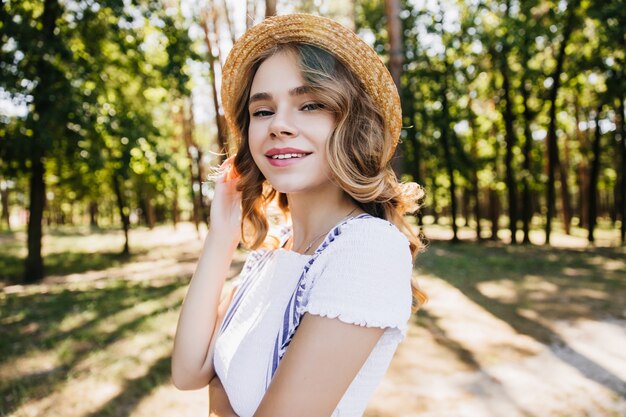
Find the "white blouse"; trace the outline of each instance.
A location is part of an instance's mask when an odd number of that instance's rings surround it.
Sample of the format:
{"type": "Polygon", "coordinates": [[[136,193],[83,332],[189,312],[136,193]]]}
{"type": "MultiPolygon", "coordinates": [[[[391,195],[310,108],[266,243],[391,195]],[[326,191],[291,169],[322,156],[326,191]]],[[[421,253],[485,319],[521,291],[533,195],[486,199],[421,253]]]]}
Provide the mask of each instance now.
{"type": "MultiPolygon", "coordinates": [[[[214,367],[227,393],[234,410],[239,417],[251,417],[258,407],[271,381],[273,363],[275,368],[280,359],[276,355],[277,334],[285,326],[286,308],[293,303],[295,292],[300,283],[305,290],[299,295],[294,312],[300,315],[306,312],[361,326],[385,328],[384,333],[336,407],[331,417],[361,417],[371,396],[386,372],[398,344],[405,336],[411,312],[411,286],[412,260],[408,239],[390,222],[367,215],[361,215],[343,222],[331,231],[313,256],[282,249],[256,251],[249,254],[237,282],[238,287],[224,319],[214,350],[214,367]],[[303,277],[303,269],[310,263],[308,271],[303,277]]],[[[289,237],[290,231],[287,227],[281,237],[280,248],[289,237]]]]}

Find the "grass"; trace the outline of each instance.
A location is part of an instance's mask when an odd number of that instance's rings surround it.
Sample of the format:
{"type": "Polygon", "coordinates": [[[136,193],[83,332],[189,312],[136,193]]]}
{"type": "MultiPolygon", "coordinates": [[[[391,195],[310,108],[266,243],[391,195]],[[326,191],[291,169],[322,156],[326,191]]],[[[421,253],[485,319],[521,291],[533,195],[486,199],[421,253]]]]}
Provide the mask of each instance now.
{"type": "Polygon", "coordinates": [[[446,242],[435,242],[430,249],[418,259],[418,270],[427,275],[442,277],[465,295],[497,317],[509,323],[521,333],[529,335],[545,343],[554,341],[556,336],[539,322],[523,317],[522,310],[531,312],[538,317],[554,320],[604,319],[608,317],[621,317],[626,303],[626,250],[619,248],[568,249],[534,246],[513,246],[489,243],[481,244],[454,244],[446,242]]]}
{"type": "MultiPolygon", "coordinates": [[[[121,232],[115,230],[97,229],[92,230],[80,227],[69,228],[69,226],[59,230],[47,231],[42,243],[46,274],[51,275],[78,273],[87,271],[100,270],[132,261],[133,257],[142,254],[144,250],[136,248],[131,257],[124,256],[120,253],[123,246],[123,236],[121,232]]],[[[19,282],[22,275],[26,253],[25,241],[26,237],[24,232],[1,232],[0,237],[0,243],[2,247],[0,254],[0,281],[9,282],[19,282]]]]}
{"type": "MultiPolygon", "coordinates": [[[[164,226],[154,231],[133,231],[136,244],[132,258],[122,260],[114,255],[120,246],[120,233],[113,231],[52,233],[46,239],[48,270],[58,277],[33,286],[5,286],[0,296],[0,416],[89,416],[197,415],[202,405],[185,415],[185,404],[169,388],[169,356],[179,307],[201,243],[190,227],[175,232],[164,226]],[[182,268],[170,274],[168,265],[182,268]]],[[[429,249],[417,258],[417,272],[425,281],[442,280],[493,317],[505,322],[516,332],[547,346],[569,343],[551,324],[562,321],[621,319],[626,301],[626,252],[624,248],[555,248],[539,246],[510,246],[495,242],[454,244],[432,238],[429,249]]],[[[475,370],[483,366],[477,350],[450,335],[435,307],[421,313],[413,320],[416,331],[433,335],[437,348],[453,352],[465,366],[475,370]]],[[[23,249],[23,235],[4,235],[0,263],[5,279],[15,273],[18,256],[23,249]]],[[[595,374],[582,369],[582,376],[595,381],[595,374]]],[[[239,254],[232,275],[240,267],[243,254],[239,254]]],[[[427,230],[427,235],[437,236],[435,227],[427,230]]],[[[395,415],[372,412],[368,415],[395,415]]]]}
{"type": "MultiPolygon", "coordinates": [[[[153,319],[173,312],[181,301],[183,282],[139,282],[113,281],[96,286],[85,286],[26,291],[0,298],[0,307],[3,312],[0,349],[2,376],[0,384],[0,396],[2,403],[0,414],[4,415],[14,410],[26,401],[43,398],[66,383],[68,379],[80,378],[82,373],[92,371],[84,366],[84,361],[114,362],[118,359],[107,349],[112,345],[137,334],[153,331],[159,326],[153,319]]],[[[163,381],[169,377],[169,370],[160,365],[154,381],[163,381]]],[[[118,377],[124,377],[121,371],[118,377]]]]}

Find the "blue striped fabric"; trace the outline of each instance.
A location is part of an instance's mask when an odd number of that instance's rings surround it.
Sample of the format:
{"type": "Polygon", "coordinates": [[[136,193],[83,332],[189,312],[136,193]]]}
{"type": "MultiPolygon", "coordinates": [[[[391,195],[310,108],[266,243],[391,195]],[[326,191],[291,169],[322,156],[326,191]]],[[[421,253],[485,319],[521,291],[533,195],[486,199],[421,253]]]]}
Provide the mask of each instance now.
{"type": "Polygon", "coordinates": [[[332,229],[327,235],[323,243],[319,246],[305,266],[298,281],[298,283],[288,303],[283,316],[283,322],[279,329],[275,342],[272,356],[268,363],[266,382],[266,388],[268,387],[278,367],[279,362],[283,357],[300,323],[301,317],[298,312],[305,290],[306,275],[317,258],[341,233],[342,226],[352,219],[368,218],[373,216],[366,214],[362,214],[343,221],[332,229]]]}
{"type": "MultiPolygon", "coordinates": [[[[223,333],[230,323],[238,307],[254,280],[255,273],[263,268],[272,257],[273,252],[269,250],[264,250],[251,253],[249,256],[251,257],[244,267],[241,273],[243,280],[237,289],[228,309],[217,336],[223,333]]],[[[283,228],[280,235],[281,247],[288,237],[289,228],[283,228]]]]}
{"type": "MultiPolygon", "coordinates": [[[[225,317],[223,321],[218,335],[221,335],[228,326],[241,301],[254,280],[253,277],[254,274],[249,274],[245,276],[243,281],[237,289],[233,299],[230,304],[225,317]]],[[[267,251],[256,261],[255,269],[259,270],[262,269],[271,257],[271,251],[267,251]]]]}

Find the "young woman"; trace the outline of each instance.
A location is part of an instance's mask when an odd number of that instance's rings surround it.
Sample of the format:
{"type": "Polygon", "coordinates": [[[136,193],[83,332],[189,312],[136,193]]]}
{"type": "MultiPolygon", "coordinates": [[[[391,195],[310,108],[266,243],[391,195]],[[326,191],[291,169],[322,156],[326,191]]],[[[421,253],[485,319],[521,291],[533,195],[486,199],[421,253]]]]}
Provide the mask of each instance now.
{"type": "Polygon", "coordinates": [[[386,68],[375,52],[352,32],[328,18],[297,14],[270,18],[249,30],[232,48],[223,71],[222,96],[225,115],[238,144],[237,153],[223,164],[216,186],[206,242],[182,308],[176,334],[172,363],[173,382],[181,389],[197,389],[209,385],[212,416],[281,417],[361,416],[372,394],[385,373],[399,342],[404,338],[410,316],[425,299],[412,280],[412,259],[422,245],[402,216],[416,209],[423,192],[415,183],[399,184],[390,166],[401,128],[401,112],[397,90],[386,68]],[[236,248],[240,242],[252,249],[230,295],[218,301],[236,248]],[[285,224],[271,225],[272,209],[278,208],[285,215],[285,224]]]}

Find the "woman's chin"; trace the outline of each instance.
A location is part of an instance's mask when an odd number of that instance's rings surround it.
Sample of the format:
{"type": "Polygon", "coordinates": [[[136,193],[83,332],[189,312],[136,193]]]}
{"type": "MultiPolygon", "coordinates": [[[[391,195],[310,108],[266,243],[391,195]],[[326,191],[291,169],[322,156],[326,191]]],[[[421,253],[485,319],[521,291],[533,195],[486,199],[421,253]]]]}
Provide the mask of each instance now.
{"type": "Polygon", "coordinates": [[[303,191],[300,187],[296,187],[282,184],[274,184],[270,183],[273,189],[280,193],[289,194],[297,193],[303,191]]]}

